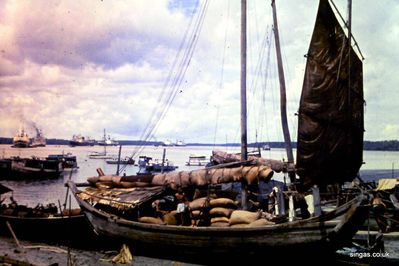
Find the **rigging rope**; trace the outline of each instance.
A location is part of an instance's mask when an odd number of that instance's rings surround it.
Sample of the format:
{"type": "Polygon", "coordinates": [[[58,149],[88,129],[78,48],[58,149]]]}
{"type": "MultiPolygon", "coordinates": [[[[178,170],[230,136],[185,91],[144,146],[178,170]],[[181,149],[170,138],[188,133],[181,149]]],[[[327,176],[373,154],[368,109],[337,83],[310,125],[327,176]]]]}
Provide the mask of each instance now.
{"type": "MultiPolygon", "coordinates": [[[[226,24],[224,40],[224,44],[222,58],[222,63],[221,67],[220,80],[217,92],[218,94],[219,96],[222,89],[224,80],[224,69],[225,59],[228,30],[228,21],[230,17],[230,1],[227,1],[227,9],[226,24]]],[[[218,125],[219,116],[220,108],[220,102],[218,102],[218,104],[216,108],[216,116],[213,145],[214,147],[216,144],[216,140],[218,125]]]]}
{"type": "MultiPolygon", "coordinates": [[[[192,16],[189,25],[186,29],[183,39],[179,47],[179,49],[171,68],[158,100],[159,104],[154,108],[148,121],[141,135],[140,139],[141,143],[135,148],[130,158],[134,158],[144,149],[144,143],[153,137],[156,130],[167,113],[181,86],[186,72],[191,61],[203,24],[208,7],[210,1],[206,0],[203,4],[194,24],[194,29],[190,36],[187,47],[184,51],[184,55],[180,56],[182,50],[187,41],[187,37],[191,27],[194,16],[192,16]],[[179,61],[179,63],[176,70],[176,66],[179,61]],[[171,76],[175,73],[174,77],[171,76]]],[[[192,12],[194,14],[196,10],[196,6],[192,12]]],[[[122,171],[126,168],[126,164],[121,170],[122,171]]]]}

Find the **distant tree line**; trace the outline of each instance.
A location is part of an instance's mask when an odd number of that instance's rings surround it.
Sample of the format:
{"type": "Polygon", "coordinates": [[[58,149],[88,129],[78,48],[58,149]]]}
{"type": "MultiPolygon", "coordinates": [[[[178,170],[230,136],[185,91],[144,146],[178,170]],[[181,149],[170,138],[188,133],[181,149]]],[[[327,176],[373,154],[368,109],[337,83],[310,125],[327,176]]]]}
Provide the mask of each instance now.
{"type": "MultiPolygon", "coordinates": [[[[399,151],[399,140],[387,140],[385,141],[364,141],[364,150],[370,150],[393,151],[399,151]]],[[[162,142],[151,141],[147,142],[135,140],[121,140],[118,142],[122,145],[143,145],[162,146],[162,142]]],[[[259,143],[252,143],[248,144],[248,147],[254,148],[258,147],[262,148],[266,144],[270,146],[270,148],[285,148],[285,142],[261,142],[259,143]]],[[[59,139],[47,139],[47,145],[68,145],[70,140],[59,139]]],[[[187,143],[186,146],[213,146],[213,143],[187,143]]],[[[0,137],[0,144],[12,144],[12,138],[8,138],[0,137]]],[[[224,143],[222,144],[214,144],[217,146],[240,146],[240,143],[224,143]]],[[[296,148],[296,142],[292,143],[293,148],[296,148]]]]}
{"type": "Polygon", "coordinates": [[[393,151],[398,151],[399,149],[399,141],[395,140],[387,140],[385,141],[364,141],[364,150],[374,150],[393,151]]]}

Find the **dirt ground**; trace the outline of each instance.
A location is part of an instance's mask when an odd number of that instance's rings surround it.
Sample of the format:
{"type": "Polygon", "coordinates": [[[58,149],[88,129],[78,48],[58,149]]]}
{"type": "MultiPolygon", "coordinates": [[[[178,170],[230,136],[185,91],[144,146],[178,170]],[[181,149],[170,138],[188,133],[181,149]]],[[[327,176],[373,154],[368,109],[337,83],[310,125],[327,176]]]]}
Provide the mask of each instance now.
{"type": "Polygon", "coordinates": [[[168,266],[187,266],[195,264],[184,263],[176,261],[159,259],[139,256],[134,256],[134,251],[130,251],[134,260],[127,264],[112,263],[111,259],[119,253],[119,251],[91,251],[72,249],[69,250],[69,256],[67,247],[55,247],[40,243],[34,243],[26,241],[19,241],[21,247],[18,247],[16,243],[12,238],[0,237],[0,265],[47,265],[45,266],[52,265],[52,266],[59,265],[101,265],[132,265],[151,266],[155,265],[168,266]]]}

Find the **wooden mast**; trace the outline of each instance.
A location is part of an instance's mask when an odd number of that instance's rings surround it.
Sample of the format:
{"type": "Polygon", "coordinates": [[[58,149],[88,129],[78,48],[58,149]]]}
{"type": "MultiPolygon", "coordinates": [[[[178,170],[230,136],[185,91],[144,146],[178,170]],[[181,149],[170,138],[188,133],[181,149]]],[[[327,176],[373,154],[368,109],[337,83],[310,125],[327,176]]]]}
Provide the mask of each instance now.
{"type": "MultiPolygon", "coordinates": [[[[293,165],[294,161],[291,142],[289,130],[288,126],[286,104],[286,90],[284,72],[282,62],[280,44],[278,28],[277,19],[276,9],[275,4],[275,0],[272,0],[273,18],[274,30],[276,51],[278,68],[280,87],[280,106],[282,126],[287,156],[288,162],[289,165],[293,165]]],[[[295,181],[295,172],[289,172],[291,182],[295,181]]]]}
{"type": "Polygon", "coordinates": [[[241,0],[241,70],[240,81],[241,113],[241,160],[246,162],[247,158],[247,119],[246,84],[246,47],[247,43],[246,30],[246,0],[241,0]]]}
{"type": "Polygon", "coordinates": [[[351,65],[351,41],[352,35],[351,31],[352,25],[352,0],[348,0],[348,20],[347,24],[348,30],[348,70],[349,68],[348,75],[348,91],[349,89],[348,98],[348,109],[352,106],[351,91],[351,71],[350,73],[351,65]]]}
{"type": "MultiPolygon", "coordinates": [[[[247,5],[246,0],[241,0],[241,61],[240,84],[240,90],[241,106],[240,110],[241,118],[241,161],[246,161],[248,157],[247,156],[247,113],[246,90],[246,47],[247,43],[246,30],[246,13],[247,5]]],[[[248,209],[248,201],[247,184],[243,181],[241,184],[241,205],[244,210],[248,209]]]]}

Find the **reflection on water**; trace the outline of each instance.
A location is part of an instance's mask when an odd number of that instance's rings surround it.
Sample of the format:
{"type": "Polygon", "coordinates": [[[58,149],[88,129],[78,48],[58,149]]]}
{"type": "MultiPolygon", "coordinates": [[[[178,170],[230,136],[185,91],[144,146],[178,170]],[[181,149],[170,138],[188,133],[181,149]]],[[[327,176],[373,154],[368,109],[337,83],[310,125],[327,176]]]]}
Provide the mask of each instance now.
{"type": "MultiPolygon", "coordinates": [[[[58,154],[70,152],[77,157],[79,169],[72,172],[67,171],[62,174],[60,178],[51,180],[22,180],[18,181],[2,180],[1,183],[8,186],[14,190],[14,198],[21,204],[27,204],[34,207],[37,203],[56,203],[58,206],[58,200],[62,205],[65,201],[66,189],[64,185],[69,178],[76,182],[86,182],[88,177],[97,175],[96,169],[101,168],[107,174],[116,174],[117,165],[111,164],[107,164],[105,160],[101,159],[89,159],[88,155],[94,151],[101,152],[104,148],[99,146],[87,147],[72,147],[66,146],[50,145],[43,147],[24,149],[12,148],[8,145],[0,145],[0,156],[7,157],[12,156],[29,157],[34,156],[41,157],[45,157],[50,154],[58,154]]],[[[184,166],[190,155],[205,156],[209,158],[213,150],[217,149],[235,153],[240,151],[240,147],[219,147],[207,146],[203,147],[184,146],[180,147],[167,147],[166,154],[167,159],[179,167],[177,170],[193,170],[202,167],[194,166],[184,166]]],[[[399,168],[399,152],[371,151],[364,151],[364,161],[367,163],[361,168],[367,170],[374,169],[391,169],[393,165],[399,168]]],[[[162,159],[163,147],[146,146],[140,155],[145,155],[154,158],[162,159]]],[[[272,149],[268,151],[262,151],[262,157],[281,160],[286,158],[284,149],[272,149]]],[[[131,156],[136,147],[134,146],[122,146],[121,158],[127,156],[131,156]]],[[[123,172],[130,176],[137,173],[139,167],[131,165],[127,165],[123,172]]],[[[107,147],[107,153],[117,156],[120,147],[107,147]]],[[[283,175],[276,173],[273,178],[280,181],[284,179],[283,175]]],[[[72,196],[72,207],[78,206],[72,196]]]]}

